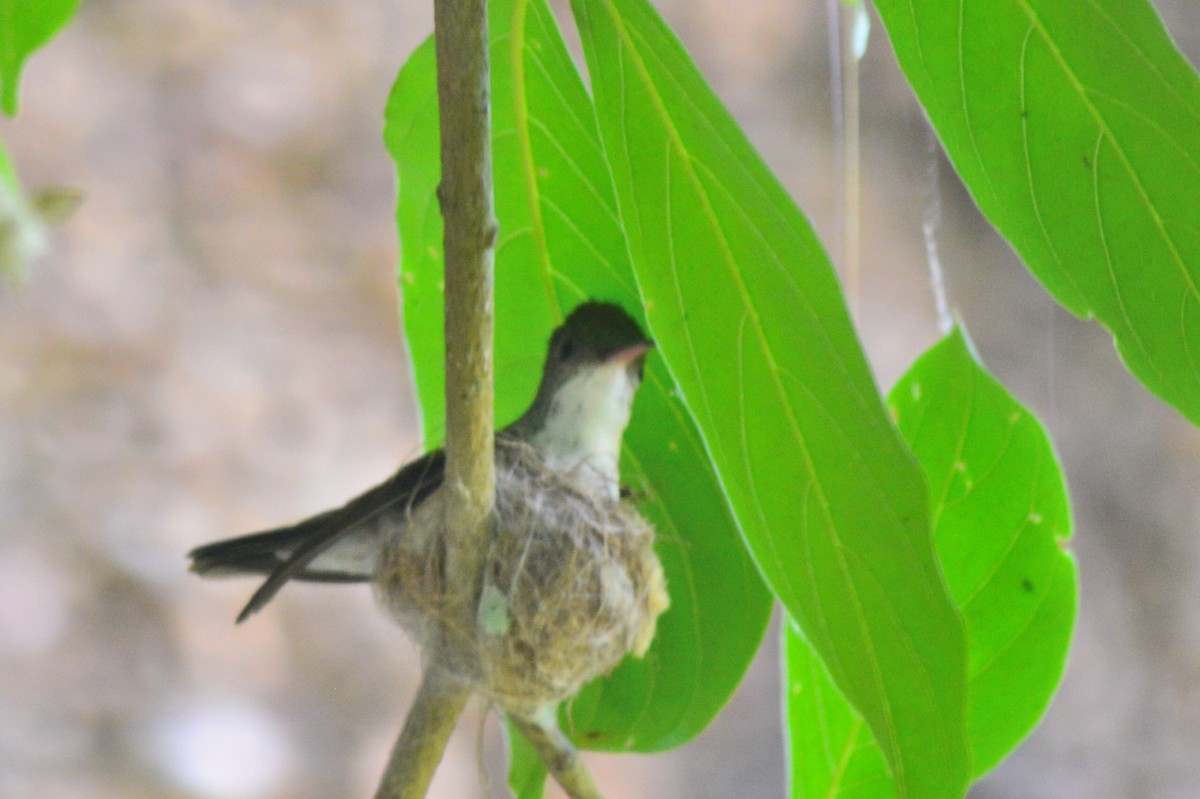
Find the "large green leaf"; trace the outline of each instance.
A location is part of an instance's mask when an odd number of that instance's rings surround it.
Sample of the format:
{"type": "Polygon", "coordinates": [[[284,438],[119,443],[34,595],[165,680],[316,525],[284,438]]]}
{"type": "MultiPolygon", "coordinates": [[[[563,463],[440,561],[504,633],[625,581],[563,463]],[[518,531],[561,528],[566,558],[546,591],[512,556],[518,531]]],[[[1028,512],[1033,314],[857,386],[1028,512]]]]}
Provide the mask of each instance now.
{"type": "MultiPolygon", "coordinates": [[[[1038,421],[980,366],[963,334],[956,330],[922,356],[890,393],[889,402],[900,429],[922,465],[932,488],[935,539],[946,580],[966,622],[969,654],[967,728],[973,756],[973,776],[979,776],[1000,762],[1031,730],[1044,711],[1063,673],[1076,611],[1077,581],[1074,561],[1064,547],[1071,531],[1070,511],[1062,474],[1049,440],[1038,421]]],[[[881,799],[895,796],[881,755],[858,716],[842,698],[800,634],[789,624],[785,632],[786,686],[792,795],[881,799]]]]}
{"type": "Polygon", "coordinates": [[[44,44],[70,20],[78,6],[80,0],[0,0],[0,105],[10,117],[17,112],[17,93],[20,75],[25,59],[35,50],[44,44]]]}
{"type": "Polygon", "coordinates": [[[1038,420],[980,366],[962,332],[956,330],[919,359],[888,396],[899,428],[925,470],[932,489],[935,542],[950,591],[962,611],[968,634],[968,727],[975,777],[995,766],[1026,736],[1045,710],[1064,670],[1077,606],[1076,564],[1064,548],[1073,527],[1064,479],[1050,441],[1038,420]]]}
{"type": "Polygon", "coordinates": [[[1200,424],[1200,119],[1200,80],[1172,43],[1147,0],[878,0],[877,5],[901,65],[963,180],[981,208],[1057,300],[1079,316],[1094,316],[1112,332],[1125,363],[1148,387],[1200,424]]]}
{"type": "MultiPolygon", "coordinates": [[[[496,258],[497,292],[496,310],[497,418],[506,423],[524,410],[534,392],[550,331],[575,304],[589,296],[618,301],[641,319],[640,305],[590,100],[544,0],[495,0],[491,4],[493,128],[496,206],[500,229],[496,258]]],[[[644,660],[627,659],[613,674],[586,687],[568,708],[563,724],[578,744],[589,748],[653,750],[678,745],[704,728],[734,690],[762,638],[771,600],[742,545],[691,419],[676,396],[662,361],[652,354],[626,439],[622,478],[647,496],[641,510],[656,525],[672,606],[660,620],[655,643],[644,660]]],[[[443,427],[441,222],[435,194],[439,174],[436,94],[432,43],[425,44],[402,69],[388,106],[386,139],[399,171],[398,219],[402,244],[401,284],[406,329],[429,442],[440,439],[443,427]]]]}
{"type": "Polygon", "coordinates": [[[785,755],[788,761],[789,796],[796,799],[894,799],[896,791],[884,757],[863,720],[838,690],[828,672],[793,620],[788,619],[783,626],[783,658],[785,755]]]}
{"type": "Polygon", "coordinates": [[[962,623],[947,594],[934,556],[925,479],[890,422],[852,329],[836,279],[805,219],[761,161],[669,30],[644,0],[576,0],[572,4],[582,37],[603,140],[616,183],[620,209],[653,334],[695,416],[747,541],[763,573],[879,740],[904,795],[924,799],[962,796],[970,766],[964,729],[966,665],[962,623]]]}

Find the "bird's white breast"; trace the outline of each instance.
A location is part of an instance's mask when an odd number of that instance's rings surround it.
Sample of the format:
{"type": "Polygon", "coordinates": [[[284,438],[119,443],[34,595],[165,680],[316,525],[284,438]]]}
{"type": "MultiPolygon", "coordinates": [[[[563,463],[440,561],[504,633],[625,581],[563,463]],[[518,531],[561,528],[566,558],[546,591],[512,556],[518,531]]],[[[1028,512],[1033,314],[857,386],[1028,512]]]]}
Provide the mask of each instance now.
{"type": "Polygon", "coordinates": [[[531,443],[542,452],[550,468],[586,479],[595,479],[603,483],[603,488],[615,498],[619,491],[618,465],[622,436],[630,418],[632,402],[637,385],[624,363],[616,362],[581,372],[568,379],[556,392],[545,424],[533,437],[531,443]]]}

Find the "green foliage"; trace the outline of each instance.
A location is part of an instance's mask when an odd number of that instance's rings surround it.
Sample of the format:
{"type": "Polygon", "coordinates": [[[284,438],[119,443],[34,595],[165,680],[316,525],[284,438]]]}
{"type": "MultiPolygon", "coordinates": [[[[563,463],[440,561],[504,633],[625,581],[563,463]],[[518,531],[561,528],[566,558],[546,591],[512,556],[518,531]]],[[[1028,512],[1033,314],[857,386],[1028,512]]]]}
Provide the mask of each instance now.
{"type": "Polygon", "coordinates": [[[1056,299],[1078,316],[1095,317],[1111,331],[1124,361],[1139,379],[1195,422],[1200,422],[1200,167],[1200,80],[1173,44],[1147,0],[982,0],[978,2],[878,0],[877,5],[898,59],[963,180],[980,207],[1056,299]]]}
{"type": "Polygon", "coordinates": [[[991,769],[1019,743],[1042,715],[1063,673],[1078,601],[1075,563],[1065,548],[1073,527],[1065,482],[1050,441],[1040,422],[981,367],[962,332],[955,331],[916,362],[889,394],[889,403],[901,432],[924,469],[933,491],[934,541],[952,597],[961,609],[968,633],[968,734],[972,748],[974,777],[991,769]]]}
{"type": "MultiPolygon", "coordinates": [[[[617,300],[641,319],[641,309],[590,100],[544,1],[495,0],[491,5],[493,128],[497,211],[501,232],[497,247],[496,353],[498,418],[506,423],[522,411],[534,393],[550,329],[585,296],[617,300]]],[[[579,744],[588,748],[654,750],[678,745],[704,728],[736,687],[764,633],[771,600],[741,543],[698,434],[658,356],[652,354],[627,437],[621,476],[647,497],[641,508],[657,528],[673,606],[660,620],[655,643],[644,660],[627,659],[612,675],[585,688],[567,707],[563,725],[579,744]]],[[[398,219],[402,244],[401,280],[405,323],[429,441],[437,441],[443,426],[441,222],[435,194],[439,173],[434,59],[431,41],[416,52],[402,70],[388,105],[386,139],[399,173],[398,219]]]]}
{"type": "Polygon", "coordinates": [[[38,214],[37,210],[24,193],[5,147],[0,142],[0,283],[18,287],[23,284],[28,274],[30,263],[44,252],[46,245],[46,226],[38,214]]]}
{"type": "MultiPolygon", "coordinates": [[[[649,750],[677,745],[700,730],[730,695],[762,633],[768,602],[758,571],[792,617],[785,629],[787,724],[794,796],[953,798],[1002,760],[1037,723],[1062,675],[1076,610],[1076,572],[1065,547],[1071,521],[1062,476],[1042,427],[977,364],[965,336],[955,332],[920,358],[883,406],[851,326],[836,279],[809,226],[646,0],[571,0],[592,83],[589,97],[544,0],[496,0],[491,7],[496,196],[501,232],[497,253],[497,415],[513,419],[533,395],[547,332],[585,296],[617,300],[647,324],[660,346],[635,410],[622,474],[648,491],[647,513],[659,527],[673,602],[651,654],[585,689],[564,711],[564,727],[584,747],[649,750]]],[[[902,65],[975,199],[1060,302],[1109,326],[1131,370],[1194,419],[1200,420],[1196,270],[1200,254],[1200,85],[1143,0],[967,2],[877,0],[902,65]]],[[[399,169],[404,315],[430,441],[442,432],[441,223],[437,205],[437,123],[432,51],[427,44],[404,67],[389,103],[387,138],[399,169]]],[[[540,797],[546,771],[516,739],[510,782],[520,796],[540,797]]]]}
{"type": "Polygon", "coordinates": [[[943,587],[930,538],[928,497],[923,477],[888,418],[851,327],[834,274],[803,217],[757,156],[675,39],[649,6],[639,0],[576,0],[573,5],[584,46],[603,138],[652,331],[700,427],[748,545],[768,582],[827,664],[837,684],[867,721],[896,776],[900,795],[930,799],[962,796],[970,767],[965,734],[965,649],[961,622],[943,587]]]}
{"type": "MultiPolygon", "coordinates": [[[[1065,486],[1048,437],[1037,420],[978,364],[963,333],[956,331],[929,350],[894,387],[888,399],[900,429],[924,469],[933,491],[934,536],[951,594],[965,618],[969,653],[967,729],[973,757],[973,778],[992,768],[1026,736],[1045,710],[1064,670],[1076,610],[1077,584],[1075,564],[1064,548],[1072,525],[1065,486]]],[[[825,669],[794,625],[785,627],[785,688],[792,796],[885,799],[896,796],[882,756],[859,717],[833,685],[825,669]]]]}
{"type": "Polygon", "coordinates": [[[0,105],[6,114],[13,116],[17,111],[17,97],[19,81],[24,62],[29,55],[48,41],[71,19],[78,7],[79,0],[0,0],[0,105]]]}
{"type": "MultiPolygon", "coordinates": [[[[0,144],[0,280],[18,286],[24,281],[30,265],[46,248],[46,223],[60,220],[71,212],[78,203],[78,196],[56,190],[41,192],[31,198],[23,193],[6,150],[0,144]]],[[[65,25],[75,12],[79,0],[0,0],[0,106],[9,117],[17,112],[17,93],[21,69],[26,58],[65,25]]]]}
{"type": "Polygon", "coordinates": [[[509,743],[510,763],[508,774],[508,784],[516,799],[543,799],[544,789],[548,771],[537,752],[513,724],[505,722],[505,736],[509,743]]]}

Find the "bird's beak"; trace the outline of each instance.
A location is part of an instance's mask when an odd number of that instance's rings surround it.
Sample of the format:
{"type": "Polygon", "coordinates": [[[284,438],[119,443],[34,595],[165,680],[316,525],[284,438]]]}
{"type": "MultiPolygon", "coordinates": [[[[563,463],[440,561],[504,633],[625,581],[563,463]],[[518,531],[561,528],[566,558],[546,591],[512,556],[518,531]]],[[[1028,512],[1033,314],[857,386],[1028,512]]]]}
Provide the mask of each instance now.
{"type": "Polygon", "coordinates": [[[614,352],[605,358],[606,363],[611,363],[629,365],[644,357],[647,352],[655,346],[654,341],[648,340],[621,349],[614,352]]]}

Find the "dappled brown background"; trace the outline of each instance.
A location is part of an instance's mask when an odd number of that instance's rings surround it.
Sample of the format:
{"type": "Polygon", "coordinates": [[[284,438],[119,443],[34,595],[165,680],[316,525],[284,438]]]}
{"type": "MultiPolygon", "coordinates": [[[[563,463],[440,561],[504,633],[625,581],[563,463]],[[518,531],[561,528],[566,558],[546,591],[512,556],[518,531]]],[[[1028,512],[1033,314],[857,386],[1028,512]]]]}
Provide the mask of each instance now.
{"type": "MultiPolygon", "coordinates": [[[[392,169],[380,141],[382,108],[395,70],[432,24],[427,1],[355,2],[192,0],[90,0],[69,29],[28,65],[21,117],[1,127],[27,186],[67,182],[88,196],[23,291],[0,297],[0,797],[193,797],[234,798],[369,796],[413,691],[419,656],[358,587],[290,586],[267,611],[240,628],[231,623],[253,584],[201,582],[184,572],[186,549],[211,538],[290,520],[345,500],[417,452],[416,419],[396,313],[392,169]]],[[[1105,334],[1058,311],[974,209],[943,162],[936,193],[923,120],[878,29],[864,63],[862,331],[877,374],[887,386],[937,334],[921,236],[922,213],[940,196],[942,253],[950,296],[991,368],[1045,418],[1063,456],[1073,491],[1084,598],[1071,670],[1044,724],[1014,756],[971,794],[979,799],[1188,799],[1200,795],[1200,435],[1124,373],[1105,334]]],[[[834,250],[838,235],[824,3],[775,0],[672,0],[660,4],[750,135],[834,250]]],[[[654,757],[595,757],[608,797],[779,797],[784,789],[774,632],[741,691],[708,733],[678,751],[654,757]]],[[[479,730],[493,794],[502,784],[495,721],[477,708],[461,727],[435,785],[437,797],[481,796],[479,730]]],[[[1158,4],[1193,64],[1200,58],[1200,7],[1192,0],[1162,0],[1158,4]]]]}

